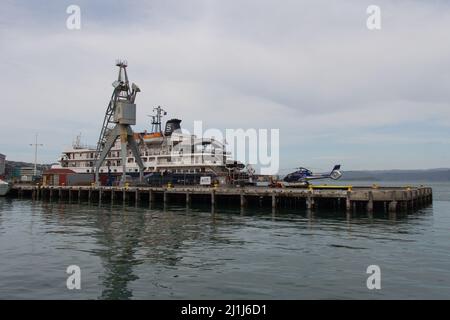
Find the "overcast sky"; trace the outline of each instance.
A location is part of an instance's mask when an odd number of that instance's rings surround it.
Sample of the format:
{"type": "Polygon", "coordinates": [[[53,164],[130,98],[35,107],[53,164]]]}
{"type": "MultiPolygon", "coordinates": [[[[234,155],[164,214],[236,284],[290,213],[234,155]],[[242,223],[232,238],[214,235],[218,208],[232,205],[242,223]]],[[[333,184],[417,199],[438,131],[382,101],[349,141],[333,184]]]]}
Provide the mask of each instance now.
{"type": "Polygon", "coordinates": [[[116,58],[127,58],[130,80],[137,83],[142,91],[138,98],[138,122],[134,130],[150,129],[148,115],[157,104],[165,107],[170,116],[183,119],[182,125],[191,131],[194,120],[204,120],[204,128],[280,128],[281,172],[300,165],[328,170],[334,163],[341,163],[344,169],[374,169],[450,167],[450,5],[448,1],[318,1],[212,0],[190,1],[59,1],[3,1],[0,13],[0,83],[2,95],[1,107],[0,150],[10,160],[33,161],[34,151],[30,145],[37,131],[44,146],[39,152],[39,162],[55,162],[64,146],[71,144],[77,134],[82,133],[82,142],[96,144],[117,69],[114,64],[116,58]],[[81,7],[81,30],[66,29],[67,8],[71,3],[81,7]],[[381,30],[368,31],[366,9],[373,3],[381,8],[381,30]]]}

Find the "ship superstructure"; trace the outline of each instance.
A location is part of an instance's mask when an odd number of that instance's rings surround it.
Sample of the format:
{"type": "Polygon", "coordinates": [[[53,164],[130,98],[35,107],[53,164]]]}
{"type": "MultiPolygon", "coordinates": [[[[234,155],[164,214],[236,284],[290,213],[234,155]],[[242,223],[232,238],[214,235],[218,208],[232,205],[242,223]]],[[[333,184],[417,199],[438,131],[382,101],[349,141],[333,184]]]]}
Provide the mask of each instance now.
{"type": "MultiPolygon", "coordinates": [[[[179,119],[170,119],[166,123],[164,132],[143,132],[135,133],[133,137],[139,151],[140,157],[144,165],[144,173],[157,172],[188,173],[207,173],[224,174],[228,173],[228,167],[236,162],[229,160],[230,155],[223,143],[212,138],[199,138],[193,135],[182,132],[179,119]]],[[[61,167],[70,169],[78,173],[94,173],[94,167],[96,159],[97,148],[74,144],[73,146],[64,150],[60,159],[61,167]]],[[[123,173],[123,165],[121,157],[121,144],[119,138],[108,153],[103,164],[99,168],[99,173],[123,173]]],[[[127,174],[134,175],[139,174],[139,166],[132,152],[128,147],[125,168],[127,174]]]]}

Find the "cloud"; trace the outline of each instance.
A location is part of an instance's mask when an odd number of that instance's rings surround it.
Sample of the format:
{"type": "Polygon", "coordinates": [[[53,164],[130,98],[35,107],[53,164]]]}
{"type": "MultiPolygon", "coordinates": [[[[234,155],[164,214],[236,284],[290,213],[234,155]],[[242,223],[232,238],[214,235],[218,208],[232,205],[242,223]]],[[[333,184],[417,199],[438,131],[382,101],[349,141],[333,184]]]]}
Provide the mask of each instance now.
{"type": "MultiPolygon", "coordinates": [[[[431,141],[444,141],[449,138],[450,100],[450,44],[445,40],[450,29],[449,6],[446,2],[394,1],[378,1],[382,11],[382,30],[373,32],[365,29],[367,3],[359,1],[336,2],[332,1],[202,1],[135,1],[124,7],[120,1],[79,1],[82,12],[82,28],[79,32],[65,29],[66,7],[69,3],[50,1],[46,5],[7,1],[0,15],[1,84],[4,93],[1,111],[11,121],[4,121],[0,130],[1,151],[12,159],[31,160],[24,150],[37,131],[46,146],[40,157],[46,161],[54,161],[65,144],[70,144],[79,131],[90,144],[96,143],[116,72],[113,62],[118,57],[128,58],[130,79],[141,86],[142,92],[138,98],[138,129],[149,128],[148,115],[157,104],[165,107],[172,116],[182,118],[185,126],[190,130],[194,120],[204,120],[205,127],[228,128],[280,128],[282,166],[291,167],[304,160],[326,167],[332,159],[319,158],[338,145],[346,144],[344,156],[352,159],[354,166],[389,168],[389,162],[374,161],[371,156],[364,156],[361,141],[379,151],[379,140],[384,142],[389,153],[389,146],[400,144],[412,148],[431,141]],[[391,133],[396,127],[416,126],[418,131],[431,125],[435,130],[424,139],[408,140],[405,130],[391,133]]],[[[449,151],[437,147],[429,156],[442,160],[438,163],[432,159],[427,163],[445,167],[450,156],[449,151]]],[[[400,154],[394,154],[398,163],[408,160],[400,154]]]]}

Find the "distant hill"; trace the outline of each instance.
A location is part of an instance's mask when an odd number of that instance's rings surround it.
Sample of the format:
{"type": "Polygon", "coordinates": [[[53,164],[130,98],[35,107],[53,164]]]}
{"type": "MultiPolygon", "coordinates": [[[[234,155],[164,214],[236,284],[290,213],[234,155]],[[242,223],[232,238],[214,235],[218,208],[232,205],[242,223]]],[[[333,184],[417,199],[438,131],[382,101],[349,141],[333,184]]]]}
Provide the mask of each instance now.
{"type": "Polygon", "coordinates": [[[377,170],[369,171],[371,170],[351,171],[343,171],[343,175],[342,179],[350,181],[368,181],[366,180],[375,181],[440,181],[444,182],[446,181],[450,181],[450,168],[435,168],[437,169],[413,170],[377,170]]]}

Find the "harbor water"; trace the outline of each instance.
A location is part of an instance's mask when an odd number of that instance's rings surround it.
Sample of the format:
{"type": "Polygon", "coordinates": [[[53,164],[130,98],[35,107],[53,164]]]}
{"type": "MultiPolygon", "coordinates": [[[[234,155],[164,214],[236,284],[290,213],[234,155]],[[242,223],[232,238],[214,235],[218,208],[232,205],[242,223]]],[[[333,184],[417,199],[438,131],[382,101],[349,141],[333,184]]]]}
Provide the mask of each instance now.
{"type": "Polygon", "coordinates": [[[217,206],[212,212],[209,206],[149,206],[119,205],[57,201],[33,201],[29,199],[0,198],[0,299],[346,299],[450,299],[450,183],[421,183],[433,187],[433,205],[408,214],[376,212],[369,216],[365,211],[349,215],[344,212],[324,211],[310,212],[302,208],[281,208],[275,212],[268,208],[240,208],[217,206]],[[375,264],[381,269],[381,289],[367,289],[367,267],[375,264]],[[66,283],[68,276],[67,267],[77,265],[81,271],[81,289],[68,290],[66,283]]]}

